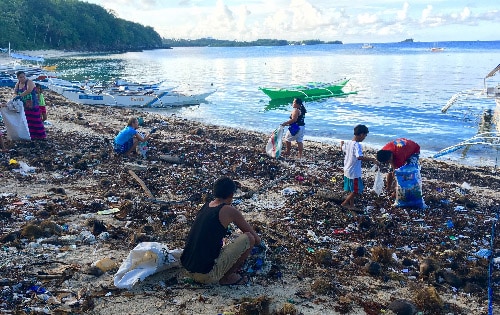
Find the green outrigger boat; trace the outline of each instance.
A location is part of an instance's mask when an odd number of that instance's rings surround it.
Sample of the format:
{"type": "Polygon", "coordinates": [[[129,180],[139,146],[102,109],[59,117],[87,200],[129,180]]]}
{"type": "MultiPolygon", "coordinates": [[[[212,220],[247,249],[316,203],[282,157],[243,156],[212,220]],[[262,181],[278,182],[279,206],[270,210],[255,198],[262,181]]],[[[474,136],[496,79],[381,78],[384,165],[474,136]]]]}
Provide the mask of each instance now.
{"type": "Polygon", "coordinates": [[[343,89],[350,79],[343,79],[333,83],[310,82],[306,85],[286,87],[287,88],[258,88],[271,98],[271,102],[292,100],[294,98],[300,98],[306,101],[310,101],[330,97],[344,97],[351,94],[355,94],[358,92],[344,92],[343,89]]]}

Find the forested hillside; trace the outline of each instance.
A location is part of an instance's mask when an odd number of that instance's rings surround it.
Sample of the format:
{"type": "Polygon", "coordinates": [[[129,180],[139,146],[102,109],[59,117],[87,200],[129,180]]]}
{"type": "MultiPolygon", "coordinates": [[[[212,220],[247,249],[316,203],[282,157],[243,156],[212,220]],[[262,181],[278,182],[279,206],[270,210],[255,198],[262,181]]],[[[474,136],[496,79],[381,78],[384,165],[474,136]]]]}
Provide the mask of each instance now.
{"type": "Polygon", "coordinates": [[[94,51],[106,51],[148,49],[163,47],[162,40],[159,34],[151,27],[147,27],[118,18],[103,8],[97,5],[75,0],[0,0],[0,48],[7,48],[9,41],[12,48],[18,50],[29,50],[48,49],[94,51]]]}

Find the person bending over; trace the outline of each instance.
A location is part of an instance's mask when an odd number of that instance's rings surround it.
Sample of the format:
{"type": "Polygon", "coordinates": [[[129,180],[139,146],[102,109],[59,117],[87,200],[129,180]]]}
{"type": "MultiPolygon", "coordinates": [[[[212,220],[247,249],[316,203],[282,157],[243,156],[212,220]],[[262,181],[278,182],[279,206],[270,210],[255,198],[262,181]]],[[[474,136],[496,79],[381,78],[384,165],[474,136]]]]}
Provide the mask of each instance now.
{"type": "Polygon", "coordinates": [[[221,177],[214,182],[213,189],[214,200],[205,204],[198,213],[188,235],[181,259],[182,266],[188,271],[190,277],[199,283],[208,284],[217,282],[222,285],[245,284],[248,280],[236,272],[243,265],[255,244],[259,244],[261,239],[239,211],[231,205],[236,187],[235,181],[227,177],[221,177]],[[227,236],[228,227],[232,222],[243,232],[233,242],[223,246],[223,239],[227,236]]]}
{"type": "Polygon", "coordinates": [[[387,175],[386,180],[386,188],[388,192],[392,192],[394,189],[393,185],[394,183],[394,170],[399,168],[408,163],[418,164],[418,162],[420,151],[420,146],[415,142],[411,140],[404,138],[400,138],[386,144],[382,149],[377,152],[377,160],[382,163],[389,163],[391,169],[387,175]]]}

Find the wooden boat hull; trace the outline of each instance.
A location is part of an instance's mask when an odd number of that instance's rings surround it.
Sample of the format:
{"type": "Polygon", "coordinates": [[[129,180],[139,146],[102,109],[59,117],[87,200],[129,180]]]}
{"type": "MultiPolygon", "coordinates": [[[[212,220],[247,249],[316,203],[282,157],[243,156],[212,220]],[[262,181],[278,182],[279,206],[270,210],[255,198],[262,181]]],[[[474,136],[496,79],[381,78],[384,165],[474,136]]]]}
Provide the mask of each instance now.
{"type": "Polygon", "coordinates": [[[41,83],[53,91],[76,103],[88,105],[101,105],[125,107],[142,107],[157,108],[177,106],[194,105],[206,102],[206,98],[215,92],[215,90],[210,90],[204,93],[192,94],[188,92],[175,91],[173,87],[160,88],[158,85],[143,85],[139,84],[115,85],[109,88],[105,87],[100,87],[75,81],[75,82],[58,79],[52,79],[47,82],[41,83]]]}
{"type": "Polygon", "coordinates": [[[278,100],[298,98],[307,99],[317,98],[332,97],[339,95],[345,94],[342,90],[345,85],[349,82],[349,79],[345,79],[331,84],[315,83],[311,83],[306,86],[299,86],[284,88],[258,88],[273,100],[278,100]]]}
{"type": "Polygon", "coordinates": [[[60,94],[72,102],[89,105],[101,105],[125,107],[137,107],[158,108],[178,106],[196,105],[205,102],[207,97],[216,91],[212,91],[205,93],[189,95],[184,94],[173,91],[165,91],[158,94],[132,94],[134,95],[124,94],[96,93],[77,90],[63,90],[60,94]]]}
{"type": "MultiPolygon", "coordinates": [[[[265,110],[271,110],[284,107],[290,104],[293,100],[293,98],[286,98],[284,99],[280,99],[270,100],[268,104],[266,105],[265,110]]],[[[348,92],[344,93],[344,92],[338,94],[325,96],[309,97],[302,97],[302,100],[306,102],[318,101],[324,99],[332,97],[339,98],[344,98],[349,96],[350,95],[356,94],[359,92],[355,91],[350,91],[352,92],[348,92]]]]}

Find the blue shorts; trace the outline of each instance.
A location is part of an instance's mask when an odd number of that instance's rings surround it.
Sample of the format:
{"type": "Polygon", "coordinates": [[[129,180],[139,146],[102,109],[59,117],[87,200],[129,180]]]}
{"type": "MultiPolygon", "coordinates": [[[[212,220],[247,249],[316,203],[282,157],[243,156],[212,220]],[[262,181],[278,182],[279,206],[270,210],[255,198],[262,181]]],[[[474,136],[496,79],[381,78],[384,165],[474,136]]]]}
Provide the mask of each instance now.
{"type": "Polygon", "coordinates": [[[130,140],[125,143],[121,145],[116,143],[114,143],[114,151],[119,154],[124,154],[126,153],[132,148],[133,144],[133,138],[130,139],[130,140]]]}
{"type": "Polygon", "coordinates": [[[359,178],[351,179],[345,176],[344,177],[344,191],[353,192],[360,194],[363,192],[364,188],[362,178],[359,178]]]}

